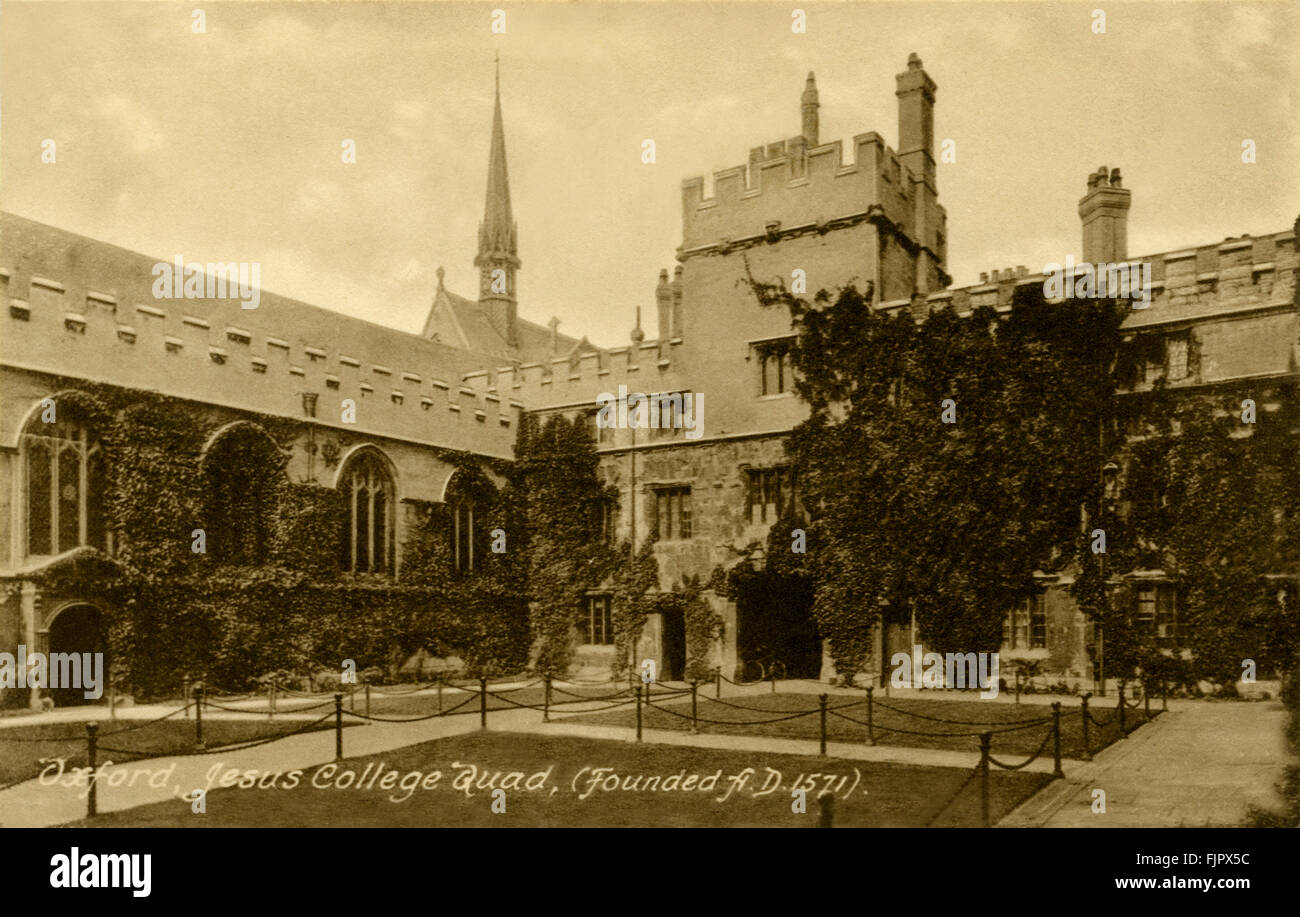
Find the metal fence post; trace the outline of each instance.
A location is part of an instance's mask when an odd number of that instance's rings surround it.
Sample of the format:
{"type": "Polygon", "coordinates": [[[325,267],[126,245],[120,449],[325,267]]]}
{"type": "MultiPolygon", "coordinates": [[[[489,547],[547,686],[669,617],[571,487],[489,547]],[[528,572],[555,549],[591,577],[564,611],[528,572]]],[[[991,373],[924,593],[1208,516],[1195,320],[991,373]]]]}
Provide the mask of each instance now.
{"type": "Polygon", "coordinates": [[[985,732],[980,735],[981,753],[981,814],[983,827],[992,827],[990,809],[990,781],[991,755],[990,751],[992,732],[985,732]]]}
{"type": "Polygon", "coordinates": [[[828,791],[824,791],[818,796],[819,814],[819,820],[818,827],[825,828],[833,827],[834,795],[828,791]]]}
{"type": "Polygon", "coordinates": [[[190,697],[191,693],[189,676],[187,674],[183,679],[183,690],[184,716],[188,719],[190,715],[189,709],[190,697]]]}
{"type": "Polygon", "coordinates": [[[1121,739],[1126,738],[1127,731],[1126,728],[1126,706],[1124,696],[1124,683],[1121,681],[1119,688],[1119,696],[1117,708],[1118,719],[1121,739]]]}
{"type": "Polygon", "coordinates": [[[202,720],[202,713],[204,690],[203,685],[199,684],[194,690],[195,698],[196,747],[197,749],[201,750],[205,748],[203,737],[202,720]]]}
{"type": "Polygon", "coordinates": [[[719,666],[715,672],[715,697],[721,699],[722,682],[721,667],[719,666]]]}
{"type": "Polygon", "coordinates": [[[874,746],[876,742],[874,734],[874,686],[868,685],[866,689],[867,697],[867,720],[869,744],[874,746]]]}
{"type": "Polygon", "coordinates": [[[549,722],[549,707],[551,702],[552,688],[552,681],[549,673],[544,676],[543,722],[549,722]]]}
{"type": "Polygon", "coordinates": [[[691,715],[692,723],[691,730],[692,734],[698,734],[698,682],[692,681],[690,685],[691,689],[691,715]]]}
{"type": "Polygon", "coordinates": [[[269,685],[268,719],[273,720],[276,708],[276,683],[274,679],[271,679],[269,685]]]}
{"type": "Polygon", "coordinates": [[[636,708],[636,742],[642,742],[642,686],[638,684],[635,688],[636,708]]]}
{"type": "Polygon", "coordinates": [[[819,695],[820,737],[820,745],[819,754],[826,757],[827,751],[827,713],[828,695],[823,693],[819,695]]]}
{"type": "Polygon", "coordinates": [[[480,724],[482,729],[487,729],[487,677],[480,676],[480,724]]]}
{"type": "Polygon", "coordinates": [[[89,788],[87,806],[87,817],[93,817],[97,815],[97,739],[98,723],[86,723],[87,740],[88,772],[89,788]]]}
{"type": "Polygon", "coordinates": [[[342,734],[343,730],[342,723],[343,717],[342,694],[337,692],[334,696],[335,700],[336,760],[342,760],[343,756],[343,738],[342,734]]]}
{"type": "Polygon", "coordinates": [[[365,713],[368,718],[371,714],[371,685],[367,682],[365,686],[365,713]]]}
{"type": "Polygon", "coordinates": [[[1052,703],[1053,715],[1054,747],[1054,777],[1064,777],[1062,766],[1061,751],[1061,702],[1057,701],[1052,703]]]}
{"type": "Polygon", "coordinates": [[[1082,695],[1081,702],[1081,713],[1082,717],[1081,722],[1083,753],[1084,760],[1092,760],[1090,748],[1090,722],[1089,699],[1093,695],[1089,692],[1082,695]]]}

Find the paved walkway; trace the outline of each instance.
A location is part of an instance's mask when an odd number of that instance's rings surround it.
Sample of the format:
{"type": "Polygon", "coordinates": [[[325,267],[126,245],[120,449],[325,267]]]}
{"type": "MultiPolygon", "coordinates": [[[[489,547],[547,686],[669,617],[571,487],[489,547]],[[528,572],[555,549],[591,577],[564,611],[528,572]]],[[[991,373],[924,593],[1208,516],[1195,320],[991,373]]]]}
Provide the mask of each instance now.
{"type": "Polygon", "coordinates": [[[1280,803],[1274,787],[1289,759],[1283,734],[1287,714],[1279,700],[1246,703],[1205,701],[1170,705],[1170,711],[1101,752],[1093,762],[1065,768],[1066,777],[1046,787],[999,822],[1001,827],[1186,827],[1243,825],[1249,805],[1277,808],[1280,803]],[[1106,813],[1093,813],[1093,789],[1105,790],[1106,813]]]}
{"type": "MultiPolygon", "coordinates": [[[[1254,703],[1170,702],[1170,712],[1101,753],[1095,762],[1064,760],[1065,780],[1055,781],[1001,822],[1005,825],[1237,824],[1249,801],[1267,804],[1285,759],[1282,732],[1285,716],[1279,702],[1254,703]],[[1106,788],[1109,815],[1091,815],[1092,787],[1106,788]]],[[[198,787],[208,787],[227,769],[268,773],[310,768],[334,760],[333,730],[295,736],[246,750],[154,759],[104,768],[99,779],[99,812],[109,812],[174,799],[198,787]]],[[[66,775],[55,785],[35,779],[0,792],[0,827],[49,826],[77,820],[85,816],[87,788],[84,776],[76,781],[66,775]]],[[[477,706],[469,705],[466,714],[407,723],[373,723],[344,730],[344,753],[349,757],[373,755],[434,739],[478,731],[477,706]]],[[[537,709],[492,710],[488,719],[491,730],[574,736],[615,741],[633,741],[630,728],[576,723],[570,718],[605,703],[593,702],[552,709],[552,723],[544,724],[537,709]]],[[[646,729],[645,742],[753,752],[816,755],[816,741],[646,729]]],[[[830,742],[827,754],[842,759],[967,768],[979,762],[977,753],[830,742]]],[[[20,718],[22,723],[89,719],[92,708],[20,718]]],[[[152,719],[170,708],[129,708],[130,718],[152,719]]],[[[724,696],[753,696],[770,692],[768,686],[724,690],[724,696]]],[[[276,719],[316,719],[322,711],[293,715],[283,706],[276,719]]],[[[1045,755],[1026,769],[1050,774],[1053,761],[1045,755]]],[[[241,714],[205,712],[205,717],[244,718],[241,714]]],[[[1055,697],[1035,696],[1026,703],[1050,703],[1055,697]]],[[[809,694],[828,690],[809,683],[809,694]]],[[[1078,701],[1061,698],[1068,707],[1078,701]]],[[[830,690],[833,694],[862,692],[830,690]]]]}

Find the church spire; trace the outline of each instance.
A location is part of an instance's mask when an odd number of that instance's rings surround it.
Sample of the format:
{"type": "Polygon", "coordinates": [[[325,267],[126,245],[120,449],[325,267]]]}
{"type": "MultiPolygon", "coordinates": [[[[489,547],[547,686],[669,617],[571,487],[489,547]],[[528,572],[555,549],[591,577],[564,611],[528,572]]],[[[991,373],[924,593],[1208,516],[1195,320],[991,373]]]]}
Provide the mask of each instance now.
{"type": "Polygon", "coordinates": [[[489,313],[511,346],[518,345],[515,330],[517,312],[516,281],[515,275],[521,263],[518,257],[516,231],[511,206],[500,95],[499,58],[496,65],[495,102],[489,159],[484,216],[480,225],[478,253],[473,263],[480,269],[480,301],[490,306],[489,313]]]}

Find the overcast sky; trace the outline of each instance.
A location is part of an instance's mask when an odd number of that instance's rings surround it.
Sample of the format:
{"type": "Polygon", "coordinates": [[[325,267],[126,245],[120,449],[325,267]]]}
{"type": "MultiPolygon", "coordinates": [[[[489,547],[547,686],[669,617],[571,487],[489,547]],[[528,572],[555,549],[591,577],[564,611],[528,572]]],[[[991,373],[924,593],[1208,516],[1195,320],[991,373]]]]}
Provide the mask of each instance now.
{"type": "Polygon", "coordinates": [[[261,263],[265,289],[411,331],[420,330],[442,264],[451,290],[475,296],[474,256],[487,168],[494,52],[500,52],[507,151],[521,257],[520,314],[605,345],[624,344],[640,304],[653,336],[654,284],[680,242],[680,181],[744,162],[750,147],[797,134],[804,75],[817,73],[823,141],[874,130],[898,145],[894,76],[916,50],[937,85],[936,138],[956,141],[957,162],[938,166],[939,195],[948,212],[950,269],[957,285],[973,283],[980,271],[1023,264],[1035,270],[1080,248],[1076,206],[1089,171],[1119,166],[1134,197],[1129,226],[1131,255],[1289,229],[1300,210],[1300,3],[905,3],[657,4],[189,3],[5,3],[0,11],[3,123],[0,135],[0,204],[6,210],[159,257],[261,263]],[[791,9],[807,10],[807,34],[791,32],[791,9]],[[491,32],[493,6],[506,9],[506,34],[491,32]],[[41,141],[57,142],[57,164],[41,163],[41,141]],[[641,163],[642,140],[656,140],[657,163],[641,163]],[[357,164],[342,163],[342,140],[356,140],[357,164]],[[1241,162],[1242,140],[1255,140],[1258,163],[1241,162]],[[1091,10],[1106,10],[1106,34],[1093,34],[1091,10]],[[206,34],[190,30],[196,5],[206,12],[206,34]]]}

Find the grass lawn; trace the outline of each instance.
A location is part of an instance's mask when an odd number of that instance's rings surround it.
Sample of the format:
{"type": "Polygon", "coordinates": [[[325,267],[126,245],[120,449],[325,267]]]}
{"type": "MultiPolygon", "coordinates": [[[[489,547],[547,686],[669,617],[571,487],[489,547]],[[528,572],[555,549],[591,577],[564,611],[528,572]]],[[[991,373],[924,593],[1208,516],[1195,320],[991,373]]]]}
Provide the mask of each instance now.
{"type": "MultiPolygon", "coordinates": [[[[489,731],[446,738],[308,770],[289,788],[291,773],[284,774],[277,787],[214,789],[208,793],[205,814],[193,814],[188,803],[173,800],[76,822],[80,826],[213,827],[348,826],[367,827],[808,827],[817,825],[817,793],[829,783],[835,799],[836,826],[974,826],[980,823],[979,780],[972,780],[949,807],[944,805],[970,777],[970,770],[631,743],[489,731]],[[817,787],[807,793],[807,814],[792,813],[794,784],[817,787]],[[683,772],[697,778],[684,789],[649,784],[658,775],[660,783],[683,772]],[[593,768],[610,768],[618,784],[589,787],[593,768]],[[504,813],[492,813],[492,784],[507,784],[504,813]],[[462,788],[472,767],[471,790],[462,788]]],[[[1049,781],[1044,774],[993,772],[991,782],[991,812],[995,821],[1049,781]]]]}
{"type": "MultiPolygon", "coordinates": [[[[995,731],[1010,724],[1051,717],[1051,708],[1039,705],[994,704],[969,701],[876,697],[873,716],[877,744],[978,752],[980,747],[978,735],[951,735],[994,730],[992,748],[994,756],[1011,763],[1036,751],[1051,728],[1050,721],[1036,727],[1000,733],[995,731]],[[933,721],[909,714],[980,724],[970,725],[933,721]],[[905,734],[887,729],[909,730],[905,734]]],[[[810,694],[759,694],[714,700],[710,692],[699,691],[697,712],[701,720],[715,720],[723,723],[700,723],[700,731],[716,734],[757,735],[818,741],[819,733],[818,698],[810,694]],[[815,711],[808,716],[763,724],[754,723],[800,711],[815,711]],[[750,709],[738,709],[727,704],[742,705],[750,709]]],[[[690,730],[690,698],[642,709],[645,728],[690,730]]],[[[1084,757],[1079,708],[1064,708],[1062,716],[1062,756],[1068,758],[1084,757]]],[[[1089,745],[1094,753],[1120,737],[1114,706],[1090,711],[1105,726],[1090,726],[1089,745]]],[[[827,715],[827,735],[831,742],[866,742],[868,728],[833,715],[827,715]]],[[[635,707],[629,707],[571,717],[577,722],[635,728],[635,707]]],[[[868,710],[861,696],[831,695],[828,710],[842,709],[844,714],[865,724],[868,710]]],[[[1143,719],[1140,711],[1129,711],[1126,727],[1130,730],[1143,719]]],[[[1050,739],[1044,754],[1053,753],[1050,739]]]]}
{"type": "MultiPolygon", "coordinates": [[[[10,727],[0,730],[0,787],[36,777],[49,762],[42,764],[39,759],[65,758],[67,767],[85,767],[87,747],[85,724],[80,722],[61,722],[10,727]]],[[[112,753],[106,749],[122,749],[141,757],[159,757],[193,750],[195,739],[195,720],[178,717],[116,734],[115,730],[125,730],[139,722],[130,720],[100,721],[98,761],[136,760],[135,757],[112,753]]],[[[303,728],[307,721],[236,721],[204,718],[203,729],[205,745],[209,748],[285,734],[303,728]]],[[[328,721],[315,728],[332,729],[334,724],[328,721]]]]}

